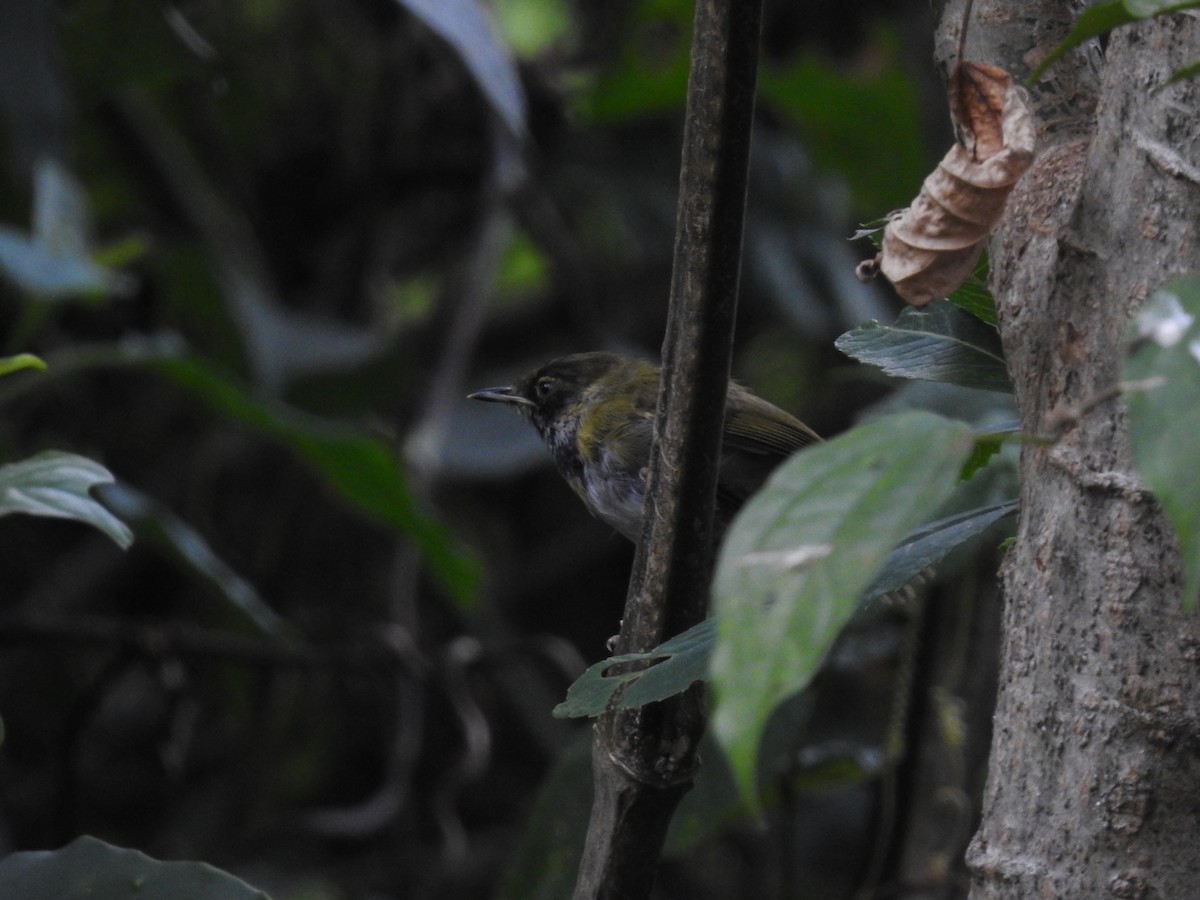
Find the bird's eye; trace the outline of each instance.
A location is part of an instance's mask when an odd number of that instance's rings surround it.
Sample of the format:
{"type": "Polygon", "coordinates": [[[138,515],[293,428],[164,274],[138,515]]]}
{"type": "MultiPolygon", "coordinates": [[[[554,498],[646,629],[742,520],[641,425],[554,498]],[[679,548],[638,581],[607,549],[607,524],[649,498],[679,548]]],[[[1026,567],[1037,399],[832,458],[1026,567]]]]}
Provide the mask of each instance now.
{"type": "Polygon", "coordinates": [[[546,398],[552,392],[554,384],[554,379],[549,377],[544,377],[538,380],[535,390],[539,398],[546,398]]]}

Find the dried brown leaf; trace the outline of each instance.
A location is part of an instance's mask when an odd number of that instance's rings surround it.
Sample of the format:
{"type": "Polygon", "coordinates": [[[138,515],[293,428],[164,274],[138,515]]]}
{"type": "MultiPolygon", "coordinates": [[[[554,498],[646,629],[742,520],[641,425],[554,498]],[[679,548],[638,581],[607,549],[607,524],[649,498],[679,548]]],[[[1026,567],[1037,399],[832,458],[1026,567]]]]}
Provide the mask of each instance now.
{"type": "Polygon", "coordinates": [[[1004,149],[1003,126],[1004,109],[1008,92],[1013,89],[1011,78],[1003,69],[983,63],[965,61],[955,66],[951,76],[949,95],[951,114],[961,144],[977,159],[987,159],[1004,149]]]}
{"type": "Polygon", "coordinates": [[[982,250],[984,240],[1002,216],[1008,194],[1032,162],[1035,138],[1033,123],[1022,92],[1003,69],[969,61],[957,65],[951,79],[950,108],[960,138],[925,182],[913,205],[897,214],[886,227],[879,257],[858,269],[864,276],[881,270],[904,299],[917,307],[945,296],[961,285],[970,274],[982,250]]]}

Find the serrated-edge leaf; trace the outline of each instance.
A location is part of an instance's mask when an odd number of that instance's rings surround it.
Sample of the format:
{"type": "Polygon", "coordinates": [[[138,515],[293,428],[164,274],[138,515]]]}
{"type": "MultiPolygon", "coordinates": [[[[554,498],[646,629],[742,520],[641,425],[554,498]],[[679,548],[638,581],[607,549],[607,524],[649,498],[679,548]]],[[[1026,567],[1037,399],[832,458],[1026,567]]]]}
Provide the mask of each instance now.
{"type": "Polygon", "coordinates": [[[16,852],[0,861],[0,894],[7,900],[47,900],[51,898],[98,898],[140,900],[269,900],[266,894],[251,887],[233,875],[201,862],[165,862],[154,859],[138,851],[114,846],[85,835],[58,850],[16,852]]]}
{"type": "Polygon", "coordinates": [[[942,382],[1001,392],[1012,392],[998,333],[978,319],[943,300],[922,309],[909,308],[903,311],[892,325],[883,325],[872,320],[838,337],[834,345],[842,352],[862,362],[880,367],[884,372],[895,377],[942,382]]]}
{"type": "Polygon", "coordinates": [[[0,466],[0,516],[15,513],[74,520],[93,526],[108,536],[122,549],[127,549],[133,541],[133,533],[127,526],[89,494],[93,486],[114,482],[114,476],[102,465],[85,457],[61,451],[50,450],[21,461],[0,466]]]}
{"type": "Polygon", "coordinates": [[[854,613],[858,599],[897,541],[942,504],[957,482],[957,473],[974,442],[967,426],[926,412],[911,412],[871,422],[825,444],[810,448],[785,463],[740,513],[723,545],[714,584],[719,638],[710,664],[714,697],[713,732],[725,748],[744,799],[755,805],[755,771],[759,740],[771,711],[780,701],[806,687],[842,627],[854,613]],[[799,565],[791,565],[784,557],[805,548],[813,549],[799,565]],[[773,553],[779,560],[758,562],[773,553]]]}

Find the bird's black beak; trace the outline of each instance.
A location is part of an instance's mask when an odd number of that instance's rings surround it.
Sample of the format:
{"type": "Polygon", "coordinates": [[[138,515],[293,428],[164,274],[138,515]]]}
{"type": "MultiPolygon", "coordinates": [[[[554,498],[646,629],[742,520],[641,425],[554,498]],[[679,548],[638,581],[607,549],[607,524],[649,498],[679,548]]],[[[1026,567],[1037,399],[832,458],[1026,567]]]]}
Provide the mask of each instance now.
{"type": "Polygon", "coordinates": [[[485,389],[468,394],[468,399],[502,403],[517,406],[534,406],[533,402],[515,392],[513,386],[504,386],[485,389]]]}

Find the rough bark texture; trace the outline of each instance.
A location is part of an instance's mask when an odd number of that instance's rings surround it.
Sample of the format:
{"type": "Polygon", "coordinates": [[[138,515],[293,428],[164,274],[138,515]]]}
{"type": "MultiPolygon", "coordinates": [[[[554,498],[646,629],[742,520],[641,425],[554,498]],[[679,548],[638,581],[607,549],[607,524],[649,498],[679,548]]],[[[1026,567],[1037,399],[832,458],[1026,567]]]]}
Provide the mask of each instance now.
{"type": "MultiPolygon", "coordinates": [[[[1195,79],[1163,88],[1172,70],[1200,57],[1200,19],[1187,12],[1123,28],[1113,34],[1103,55],[1096,46],[1066,57],[1033,92],[1041,123],[1038,161],[1017,189],[991,247],[993,286],[1024,431],[1059,436],[1052,445],[1027,445],[1021,459],[1022,503],[1018,537],[1004,567],[1005,603],[1001,677],[983,821],[967,856],[974,878],[972,897],[1088,897],[1179,898],[1198,895],[1200,870],[1200,622],[1182,611],[1175,537],[1131,465],[1122,401],[1103,398],[1118,382],[1126,323],[1150,292],[1175,273],[1200,270],[1200,84],[1195,79]]],[[[1063,34],[1061,2],[977,2],[971,56],[1008,67],[1018,79],[1063,34]]]]}

